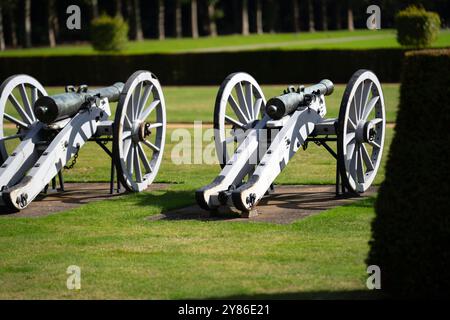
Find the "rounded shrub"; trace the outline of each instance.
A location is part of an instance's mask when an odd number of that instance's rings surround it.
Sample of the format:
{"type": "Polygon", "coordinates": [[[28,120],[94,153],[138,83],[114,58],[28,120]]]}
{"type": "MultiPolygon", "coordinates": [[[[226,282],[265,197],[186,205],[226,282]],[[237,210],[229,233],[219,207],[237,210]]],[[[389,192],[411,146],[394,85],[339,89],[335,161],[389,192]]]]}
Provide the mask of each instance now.
{"type": "Polygon", "coordinates": [[[403,46],[405,46],[421,48],[429,46],[436,39],[440,29],[440,16],[436,13],[427,11],[423,8],[414,6],[410,6],[396,14],[397,37],[397,41],[403,46]]]}
{"type": "Polygon", "coordinates": [[[128,41],[128,24],[124,21],[122,17],[117,16],[113,17],[106,15],[101,15],[101,16],[93,20],[91,26],[91,42],[95,50],[100,51],[119,51],[124,49],[128,41]]]}
{"type": "Polygon", "coordinates": [[[375,207],[376,215],[372,225],[372,237],[369,255],[367,261],[368,265],[379,265],[381,272],[381,290],[393,297],[402,298],[427,297],[450,297],[450,273],[447,269],[450,265],[450,129],[450,49],[434,50],[412,51],[406,53],[402,77],[399,110],[393,139],[386,167],[385,180],[380,187],[375,207]]]}

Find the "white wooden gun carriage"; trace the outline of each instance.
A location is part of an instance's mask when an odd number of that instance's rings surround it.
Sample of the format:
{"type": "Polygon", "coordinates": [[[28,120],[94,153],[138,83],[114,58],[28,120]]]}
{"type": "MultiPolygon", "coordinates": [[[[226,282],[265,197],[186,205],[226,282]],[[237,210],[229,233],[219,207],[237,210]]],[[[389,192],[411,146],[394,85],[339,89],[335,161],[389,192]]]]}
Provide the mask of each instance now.
{"type": "Polygon", "coordinates": [[[125,83],[116,83],[110,87],[91,90],[85,85],[79,87],[67,86],[65,93],[49,96],[43,86],[35,79],[27,75],[16,75],[6,79],[0,87],[0,201],[10,210],[20,210],[26,208],[42,191],[46,191],[50,183],[56,188],[56,177],[59,177],[60,188],[64,191],[63,169],[72,158],[76,158],[81,147],[88,141],[95,141],[111,158],[111,178],[110,191],[115,192],[115,176],[117,172],[117,190],[121,185],[128,191],[138,192],[147,188],[156,177],[162,160],[165,140],[166,116],[164,96],[158,79],[149,71],[137,71],[125,83]],[[110,120],[112,102],[118,102],[114,120],[110,120]],[[108,142],[112,142],[112,151],[104,144],[108,142]]]}
{"type": "Polygon", "coordinates": [[[289,87],[284,94],[266,101],[263,92],[254,78],[245,73],[235,73],[227,77],[221,86],[216,99],[214,114],[215,144],[222,170],[212,183],[196,191],[196,200],[201,207],[207,210],[216,210],[221,207],[235,207],[247,216],[255,211],[256,205],[271,189],[275,180],[297,151],[301,148],[306,149],[308,142],[313,142],[326,148],[337,161],[336,172],[336,194],[353,193],[363,193],[368,189],[374,180],[381,162],[385,133],[385,107],[382,89],[379,81],[373,72],[366,70],[359,70],[351,78],[344,92],[338,118],[325,119],[326,109],[325,97],[333,92],[334,86],[330,80],[323,80],[319,83],[308,87],[289,87]],[[337,142],[337,151],[330,147],[329,142],[337,142]]]}

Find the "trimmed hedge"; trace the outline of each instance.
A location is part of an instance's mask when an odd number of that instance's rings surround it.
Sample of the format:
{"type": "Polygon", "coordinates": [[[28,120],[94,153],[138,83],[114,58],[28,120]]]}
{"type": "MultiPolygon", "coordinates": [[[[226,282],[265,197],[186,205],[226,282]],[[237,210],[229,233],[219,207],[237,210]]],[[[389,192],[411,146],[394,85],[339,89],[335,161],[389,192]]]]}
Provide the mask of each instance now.
{"type": "Polygon", "coordinates": [[[128,25],[120,16],[112,17],[106,15],[102,15],[92,21],[91,28],[91,39],[92,45],[96,51],[119,51],[124,49],[128,41],[128,25]]]}
{"type": "Polygon", "coordinates": [[[418,47],[419,48],[429,46],[437,38],[440,28],[440,18],[438,14],[433,12],[429,12],[422,8],[414,6],[411,6],[399,12],[396,17],[397,33],[397,39],[400,44],[404,46],[418,47]]]}
{"type": "Polygon", "coordinates": [[[320,50],[290,51],[276,50],[214,53],[158,54],[134,55],[103,55],[31,57],[6,57],[0,58],[0,81],[13,74],[22,73],[30,74],[45,85],[61,85],[86,83],[90,85],[109,85],[115,81],[125,81],[134,71],[145,69],[154,73],[160,80],[163,85],[220,85],[224,78],[232,72],[243,71],[250,73],[261,83],[269,84],[308,83],[316,82],[326,77],[337,83],[347,83],[354,71],[362,68],[373,70],[383,82],[399,82],[400,71],[405,50],[399,49],[377,49],[375,50],[320,50]]]}
{"type": "Polygon", "coordinates": [[[376,217],[372,225],[372,234],[371,247],[367,263],[377,265],[381,268],[381,278],[382,290],[395,297],[450,297],[450,289],[450,211],[450,49],[440,50],[412,51],[406,54],[402,77],[400,105],[395,131],[396,131],[391,147],[386,169],[386,178],[380,188],[376,204],[376,217]]]}

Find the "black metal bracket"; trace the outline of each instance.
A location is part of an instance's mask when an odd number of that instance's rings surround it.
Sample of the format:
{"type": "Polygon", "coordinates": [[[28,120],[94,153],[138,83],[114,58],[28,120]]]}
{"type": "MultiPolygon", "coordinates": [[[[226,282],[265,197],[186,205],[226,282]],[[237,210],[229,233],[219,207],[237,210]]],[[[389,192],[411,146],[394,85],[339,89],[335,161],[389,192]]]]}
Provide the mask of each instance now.
{"type": "MultiPolygon", "coordinates": [[[[63,192],[65,191],[64,181],[63,174],[63,169],[61,169],[58,173],[58,178],[60,187],[60,191],[63,192]]],[[[57,185],[56,177],[57,176],[53,177],[51,182],[52,184],[52,190],[57,190],[56,184],[57,185]]],[[[48,193],[49,184],[47,184],[44,188],[43,193],[46,194],[48,193]]]]}
{"type": "Polygon", "coordinates": [[[317,145],[324,147],[336,160],[336,172],[335,189],[335,193],[336,197],[341,197],[345,196],[349,194],[349,190],[348,190],[343,182],[341,175],[340,168],[341,163],[340,162],[341,157],[339,153],[339,150],[335,151],[329,146],[328,142],[337,142],[337,137],[331,137],[325,136],[327,137],[310,137],[304,141],[306,142],[304,143],[313,142],[317,145]]]}
{"type": "Polygon", "coordinates": [[[93,138],[95,139],[91,139],[91,141],[95,141],[101,148],[111,159],[111,163],[110,184],[110,194],[114,194],[114,192],[120,193],[121,191],[121,185],[119,179],[117,179],[117,188],[116,191],[114,187],[115,185],[115,174],[116,176],[116,173],[118,178],[118,174],[113,158],[113,152],[107,148],[104,142],[108,142],[113,140],[109,138],[93,138]]]}

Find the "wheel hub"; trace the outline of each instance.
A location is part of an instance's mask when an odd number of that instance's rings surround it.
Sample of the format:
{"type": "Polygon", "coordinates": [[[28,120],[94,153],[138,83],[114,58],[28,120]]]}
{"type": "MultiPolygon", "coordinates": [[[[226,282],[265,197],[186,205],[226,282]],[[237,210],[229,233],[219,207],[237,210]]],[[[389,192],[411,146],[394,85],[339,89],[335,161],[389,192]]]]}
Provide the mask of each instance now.
{"type": "Polygon", "coordinates": [[[136,143],[141,142],[146,140],[148,136],[152,134],[150,124],[149,122],[137,122],[133,124],[132,129],[132,138],[136,143]]]}
{"type": "Polygon", "coordinates": [[[142,122],[139,128],[139,137],[140,141],[144,141],[151,133],[150,123],[146,122],[142,122]]]}
{"type": "Polygon", "coordinates": [[[376,125],[371,121],[360,121],[357,126],[356,131],[356,139],[358,143],[366,142],[367,143],[374,141],[377,134],[377,132],[376,125]]]}

